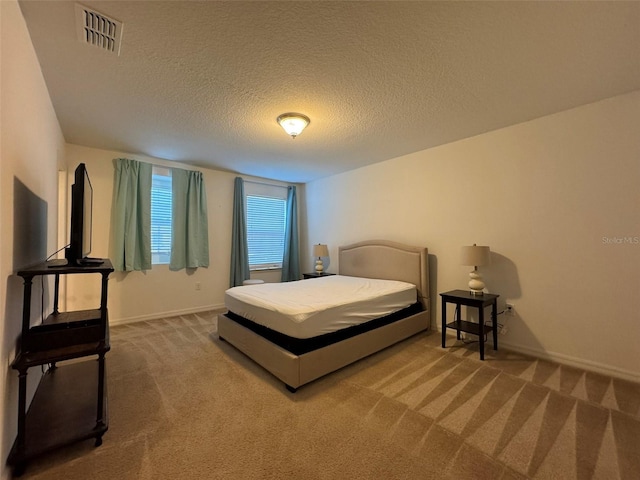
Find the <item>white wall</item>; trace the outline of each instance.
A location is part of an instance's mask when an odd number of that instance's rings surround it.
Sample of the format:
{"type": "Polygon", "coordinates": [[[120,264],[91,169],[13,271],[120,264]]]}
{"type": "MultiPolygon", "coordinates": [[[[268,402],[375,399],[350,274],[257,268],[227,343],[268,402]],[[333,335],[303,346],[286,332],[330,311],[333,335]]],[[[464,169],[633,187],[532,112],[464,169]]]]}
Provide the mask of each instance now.
{"type": "MultiPolygon", "coordinates": [[[[0,410],[2,479],[10,477],[5,461],[16,435],[17,411],[17,373],[8,366],[14,360],[16,341],[20,333],[22,310],[22,280],[13,273],[29,265],[43,261],[48,255],[57,249],[57,166],[64,167],[64,142],[25,23],[17,3],[12,0],[3,0],[0,4],[0,45],[1,53],[0,106],[1,110],[0,163],[0,216],[0,276],[4,283],[0,297],[0,310],[2,317],[0,324],[0,356],[3,366],[0,370],[0,410]]],[[[34,299],[32,323],[38,320],[40,308],[40,292],[39,283],[34,282],[34,299]]],[[[32,394],[41,370],[34,368],[29,370],[29,395],[32,394]]]]}
{"type": "Polygon", "coordinates": [[[429,247],[432,272],[432,304],[437,307],[433,322],[440,321],[440,292],[466,287],[468,268],[459,265],[459,246],[475,244],[491,246],[493,265],[482,268],[489,291],[501,295],[500,306],[507,300],[515,305],[516,317],[501,317],[509,331],[498,339],[504,346],[640,381],[640,350],[636,344],[640,336],[640,166],[640,91],[575,109],[309,183],[306,187],[309,243],[328,243],[333,261],[329,271],[337,271],[337,246],[376,237],[429,247]],[[607,243],[606,239],[631,237],[631,243],[607,243]]]}
{"type": "MultiPolygon", "coordinates": [[[[167,265],[154,265],[151,270],[144,272],[116,272],[110,276],[108,304],[110,324],[224,307],[224,291],[229,287],[233,190],[236,174],[208,169],[203,169],[143,156],[67,144],[66,154],[70,176],[78,163],[85,163],[92,183],[94,195],[92,257],[110,257],[110,226],[114,168],[112,159],[124,157],[156,164],[202,170],[207,190],[209,233],[210,267],[177,271],[170,271],[167,265]],[[200,290],[196,290],[196,283],[200,283],[200,290]]],[[[70,276],[68,280],[67,301],[69,310],[96,308],[100,300],[99,276],[89,285],[70,276]]],[[[253,272],[251,278],[261,278],[267,281],[279,281],[280,270],[276,272],[253,272]]]]}

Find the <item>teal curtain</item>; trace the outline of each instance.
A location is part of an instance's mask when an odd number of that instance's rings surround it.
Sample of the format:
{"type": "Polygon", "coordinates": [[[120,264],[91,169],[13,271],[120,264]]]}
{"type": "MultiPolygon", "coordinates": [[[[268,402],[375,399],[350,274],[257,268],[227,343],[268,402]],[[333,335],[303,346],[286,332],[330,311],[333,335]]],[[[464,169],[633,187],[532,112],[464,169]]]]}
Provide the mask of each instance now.
{"type": "Polygon", "coordinates": [[[233,215],[232,226],[232,237],[230,279],[230,287],[238,286],[242,285],[244,280],[249,279],[250,274],[249,265],[246,219],[244,197],[244,180],[240,177],[236,177],[234,184],[233,215]]]}
{"type": "Polygon", "coordinates": [[[115,270],[120,271],[147,270],[151,269],[151,199],[152,165],[134,160],[120,158],[114,160],[115,171],[114,182],[112,219],[112,259],[115,270]]]}
{"type": "Polygon", "coordinates": [[[300,273],[299,248],[297,212],[296,187],[289,185],[287,195],[287,207],[284,243],[284,249],[281,281],[284,282],[299,280],[301,276],[300,273]]]}
{"type": "Polygon", "coordinates": [[[208,222],[206,191],[202,172],[173,168],[171,172],[172,178],[172,237],[170,262],[169,266],[170,270],[178,270],[186,268],[209,267],[209,257],[208,222]]]}

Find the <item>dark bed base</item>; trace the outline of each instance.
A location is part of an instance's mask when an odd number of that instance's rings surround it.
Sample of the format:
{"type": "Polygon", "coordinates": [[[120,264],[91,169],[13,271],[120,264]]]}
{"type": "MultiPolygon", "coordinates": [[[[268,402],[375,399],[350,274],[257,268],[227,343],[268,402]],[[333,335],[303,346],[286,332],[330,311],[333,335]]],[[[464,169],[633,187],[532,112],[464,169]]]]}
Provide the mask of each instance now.
{"type": "Polygon", "coordinates": [[[372,320],[363,324],[357,325],[341,330],[306,339],[300,339],[286,335],[258,324],[241,316],[229,311],[225,316],[246,328],[247,328],[273,343],[296,355],[300,355],[341,341],[394,322],[420,312],[424,310],[423,306],[419,301],[412,305],[389,315],[372,320]]]}

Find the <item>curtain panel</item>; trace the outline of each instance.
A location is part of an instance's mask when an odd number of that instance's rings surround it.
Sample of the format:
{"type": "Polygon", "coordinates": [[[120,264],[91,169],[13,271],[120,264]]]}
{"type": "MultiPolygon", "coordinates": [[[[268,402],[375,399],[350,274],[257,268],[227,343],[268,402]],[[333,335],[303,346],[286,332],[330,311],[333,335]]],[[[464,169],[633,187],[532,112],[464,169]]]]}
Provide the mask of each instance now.
{"type": "MultiPolygon", "coordinates": [[[[112,257],[115,270],[120,271],[148,270],[152,268],[151,239],[151,199],[153,164],[121,158],[113,160],[115,169],[112,217],[112,257]]],[[[171,168],[172,200],[171,254],[169,268],[175,270],[209,266],[208,222],[206,192],[202,172],[171,168]]]]}
{"type": "Polygon", "coordinates": [[[281,281],[284,282],[299,280],[301,276],[300,273],[299,248],[297,203],[295,186],[289,186],[287,194],[286,217],[285,229],[284,246],[281,281]]]}
{"type": "Polygon", "coordinates": [[[241,286],[244,280],[250,279],[249,259],[248,248],[244,193],[244,180],[240,177],[236,177],[234,181],[233,215],[232,224],[232,238],[231,253],[230,276],[230,287],[241,286]]]}
{"type": "Polygon", "coordinates": [[[151,199],[152,165],[134,160],[120,158],[114,160],[115,173],[114,178],[112,221],[112,257],[115,270],[122,271],[147,270],[151,268],[151,199]]]}
{"type": "Polygon", "coordinates": [[[172,241],[171,245],[170,270],[178,270],[186,268],[209,267],[209,257],[208,222],[206,192],[202,172],[179,169],[171,169],[172,179],[172,241]]]}

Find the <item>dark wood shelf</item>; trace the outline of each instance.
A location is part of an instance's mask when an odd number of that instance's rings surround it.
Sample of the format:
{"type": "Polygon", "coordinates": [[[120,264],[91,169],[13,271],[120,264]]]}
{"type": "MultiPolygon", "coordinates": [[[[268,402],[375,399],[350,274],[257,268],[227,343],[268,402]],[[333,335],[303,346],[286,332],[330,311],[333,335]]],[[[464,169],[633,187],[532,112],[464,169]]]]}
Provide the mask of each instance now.
{"type": "Polygon", "coordinates": [[[94,265],[76,266],[54,260],[42,263],[23,269],[18,272],[18,275],[24,277],[40,275],[71,274],[102,273],[108,272],[109,273],[115,271],[109,259],[105,258],[102,264],[98,265],[94,265]]]}
{"type": "MultiPolygon", "coordinates": [[[[479,336],[480,334],[480,328],[478,323],[461,320],[459,323],[460,324],[459,329],[463,332],[479,336]]],[[[484,334],[490,333],[494,329],[490,326],[485,324],[483,331],[484,334]]],[[[447,324],[447,328],[458,329],[458,323],[459,322],[452,322],[447,324]]]]}
{"type": "Polygon", "coordinates": [[[108,430],[108,417],[106,385],[103,394],[102,424],[96,424],[96,411],[99,375],[98,361],[86,361],[60,366],[49,370],[41,380],[25,418],[25,434],[29,440],[21,450],[15,441],[7,462],[13,465],[25,462],[56,447],[65,446],[75,442],[92,438],[99,438],[108,430]]]}
{"type": "Polygon", "coordinates": [[[41,325],[32,327],[32,330],[37,329],[59,328],[62,327],[70,328],[79,323],[87,325],[99,323],[101,319],[101,313],[100,309],[92,309],[90,310],[85,310],[53,313],[49,315],[41,325]]]}
{"type": "Polygon", "coordinates": [[[104,341],[107,319],[103,322],[102,313],[100,309],[54,313],[50,314],[42,324],[31,327],[27,335],[22,338],[22,350],[29,353],[42,352],[64,349],[66,347],[72,347],[81,344],[104,341]]]}
{"type": "Polygon", "coordinates": [[[105,355],[110,350],[107,306],[108,278],[113,269],[110,261],[105,258],[101,264],[84,266],[66,265],[61,262],[45,262],[17,272],[24,280],[22,323],[22,331],[18,353],[11,366],[18,371],[18,409],[17,436],[7,462],[14,467],[14,475],[19,477],[29,459],[53,449],[94,437],[98,447],[107,428],[107,413],[105,373],[106,367],[105,355]],[[58,308],[60,289],[60,276],[71,274],[99,274],[101,278],[100,308],[61,313],[58,308]],[[39,325],[31,326],[31,298],[34,276],[54,276],[53,312],[39,325]],[[30,406],[27,405],[27,377],[29,368],[50,363],[50,369],[42,377],[30,406]],[[59,366],[58,362],[96,355],[95,361],[89,358],[59,366]]]}
{"type": "Polygon", "coordinates": [[[469,290],[454,290],[440,294],[440,296],[456,304],[474,307],[491,305],[500,296],[496,294],[485,293],[481,295],[472,294],[469,290]]]}
{"type": "Polygon", "coordinates": [[[110,351],[110,346],[107,340],[102,341],[73,345],[61,348],[52,349],[33,352],[32,351],[22,352],[17,356],[12,364],[12,368],[17,370],[50,363],[54,363],[75,358],[101,354],[110,351]]]}

